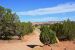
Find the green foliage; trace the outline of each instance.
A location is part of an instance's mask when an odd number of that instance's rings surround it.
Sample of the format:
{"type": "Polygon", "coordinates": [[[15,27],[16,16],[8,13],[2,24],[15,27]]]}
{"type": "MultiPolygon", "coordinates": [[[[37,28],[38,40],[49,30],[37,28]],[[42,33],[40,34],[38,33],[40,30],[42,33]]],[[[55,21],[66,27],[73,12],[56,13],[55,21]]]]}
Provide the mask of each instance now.
{"type": "Polygon", "coordinates": [[[26,34],[28,34],[32,32],[33,31],[32,24],[30,22],[26,23],[24,22],[20,22],[19,17],[15,14],[17,13],[11,13],[13,12],[9,9],[5,8],[1,6],[0,7],[0,38],[7,39],[12,37],[13,36],[19,36],[19,38],[20,38],[26,34]]]}
{"type": "Polygon", "coordinates": [[[56,32],[56,36],[58,37],[59,40],[63,35],[64,37],[63,30],[63,24],[59,23],[54,23],[56,24],[51,24],[49,28],[56,32]]]}
{"type": "Polygon", "coordinates": [[[22,34],[21,35],[23,36],[29,34],[33,31],[32,23],[29,22],[25,23],[27,22],[22,22],[21,24],[22,30],[22,34]]]}
{"type": "Polygon", "coordinates": [[[50,27],[45,26],[41,26],[40,31],[41,29],[40,40],[41,42],[46,45],[52,44],[57,42],[56,39],[56,33],[53,31],[48,28],[50,27]]]}
{"type": "Polygon", "coordinates": [[[65,21],[64,21],[61,23],[50,24],[50,29],[51,29],[56,32],[56,36],[58,37],[58,39],[66,40],[64,39],[71,40],[75,39],[75,22],[69,20],[69,19],[65,21]]]}
{"type": "Polygon", "coordinates": [[[16,31],[15,33],[16,27],[17,29],[16,23],[19,23],[20,22],[18,17],[15,13],[11,13],[13,12],[9,9],[3,8],[5,7],[0,6],[0,37],[6,39],[7,39],[16,34],[18,33],[16,31]]]}
{"type": "Polygon", "coordinates": [[[66,39],[71,40],[75,39],[75,22],[73,22],[68,19],[68,20],[63,22],[63,29],[64,33],[63,34],[68,38],[66,39]]]}

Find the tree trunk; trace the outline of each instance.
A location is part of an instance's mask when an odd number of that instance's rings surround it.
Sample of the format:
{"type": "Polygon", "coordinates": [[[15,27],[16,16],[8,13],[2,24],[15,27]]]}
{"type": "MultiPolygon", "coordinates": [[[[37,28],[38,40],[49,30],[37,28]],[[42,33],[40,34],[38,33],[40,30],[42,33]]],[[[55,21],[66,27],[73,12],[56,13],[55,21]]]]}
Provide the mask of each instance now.
{"type": "Polygon", "coordinates": [[[56,36],[56,40],[58,44],[59,42],[59,40],[56,36]]]}

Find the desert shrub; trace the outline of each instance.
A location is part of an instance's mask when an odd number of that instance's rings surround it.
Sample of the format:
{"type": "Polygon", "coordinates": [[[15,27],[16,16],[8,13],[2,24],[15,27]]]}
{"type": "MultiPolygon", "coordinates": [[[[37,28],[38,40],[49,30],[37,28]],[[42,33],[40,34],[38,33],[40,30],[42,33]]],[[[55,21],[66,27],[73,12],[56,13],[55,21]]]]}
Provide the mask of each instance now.
{"type": "Polygon", "coordinates": [[[62,22],[63,23],[58,23],[50,24],[49,28],[56,32],[56,36],[57,36],[59,40],[74,40],[75,38],[75,22],[74,21],[70,21],[69,19],[62,22]]]}
{"type": "Polygon", "coordinates": [[[40,36],[40,40],[43,44],[47,45],[52,44],[57,42],[56,39],[56,33],[50,29],[48,28],[50,27],[45,26],[41,26],[40,30],[41,30],[40,36]]]}
{"type": "Polygon", "coordinates": [[[22,27],[21,32],[22,32],[21,35],[22,36],[32,33],[33,29],[32,23],[28,22],[22,22],[21,25],[21,29],[22,27]]]}
{"type": "Polygon", "coordinates": [[[0,37],[6,39],[12,38],[10,37],[14,35],[18,33],[16,32],[15,31],[18,26],[19,25],[15,26],[17,25],[15,24],[20,22],[18,17],[15,13],[11,13],[13,12],[9,9],[5,8],[1,6],[0,7],[0,37]]]}
{"type": "Polygon", "coordinates": [[[67,38],[69,40],[74,40],[75,38],[75,22],[71,21],[69,19],[63,22],[63,32],[65,33],[63,33],[67,38]]]}
{"type": "Polygon", "coordinates": [[[64,35],[63,28],[63,24],[61,23],[53,23],[55,24],[50,24],[49,28],[56,32],[56,37],[57,35],[58,39],[64,39],[64,35]]]}
{"type": "Polygon", "coordinates": [[[32,23],[28,22],[27,23],[25,22],[20,22],[19,18],[16,13],[11,13],[13,12],[9,9],[5,8],[1,6],[0,7],[0,38],[4,39],[8,39],[12,37],[13,36],[17,36],[21,37],[32,32],[33,30],[32,23]]]}

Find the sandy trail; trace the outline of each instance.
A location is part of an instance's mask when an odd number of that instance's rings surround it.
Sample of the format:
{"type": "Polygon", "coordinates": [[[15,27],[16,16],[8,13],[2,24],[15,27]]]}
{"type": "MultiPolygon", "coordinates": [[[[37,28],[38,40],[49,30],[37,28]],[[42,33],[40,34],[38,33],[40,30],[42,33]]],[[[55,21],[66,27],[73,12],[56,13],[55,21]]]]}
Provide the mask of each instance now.
{"type": "Polygon", "coordinates": [[[41,47],[36,45],[44,45],[40,42],[39,38],[40,32],[40,30],[36,28],[33,33],[34,34],[28,35],[26,35],[22,41],[18,40],[16,40],[4,41],[0,40],[0,50],[52,50],[50,49],[55,50],[75,50],[75,42],[73,41],[66,41],[60,42],[57,44],[53,44],[49,47],[50,46],[45,46],[41,47]],[[33,48],[32,48],[29,46],[37,46],[33,48]]]}
{"type": "MultiPolygon", "coordinates": [[[[28,41],[27,40],[26,44],[31,45],[42,45],[42,44],[39,39],[40,31],[40,30],[36,28],[33,33],[34,34],[30,35],[28,41]]],[[[25,37],[26,39],[26,36],[25,37]]]]}
{"type": "Polygon", "coordinates": [[[21,41],[14,40],[8,41],[0,41],[0,50],[31,50],[33,49],[27,46],[28,45],[42,45],[42,44],[39,39],[40,32],[39,29],[36,28],[33,33],[32,35],[26,35],[21,43],[21,41]]]}

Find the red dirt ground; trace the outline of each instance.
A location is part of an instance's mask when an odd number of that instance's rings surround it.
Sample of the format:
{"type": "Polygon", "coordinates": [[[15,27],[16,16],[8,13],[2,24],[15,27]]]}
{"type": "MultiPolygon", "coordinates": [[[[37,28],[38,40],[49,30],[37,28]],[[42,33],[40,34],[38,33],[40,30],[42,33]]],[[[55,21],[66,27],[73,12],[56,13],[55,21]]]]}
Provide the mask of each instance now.
{"type": "Polygon", "coordinates": [[[10,40],[8,41],[0,40],[0,50],[75,50],[75,41],[63,41],[56,44],[52,44],[51,46],[44,46],[43,45],[40,41],[39,38],[40,31],[37,29],[33,32],[34,33],[30,35],[26,35],[23,40],[10,40]],[[29,47],[31,46],[36,46],[33,48],[29,47]],[[41,47],[42,45],[43,47],[41,47]],[[40,45],[41,45],[41,46],[40,47],[40,45]]]}

